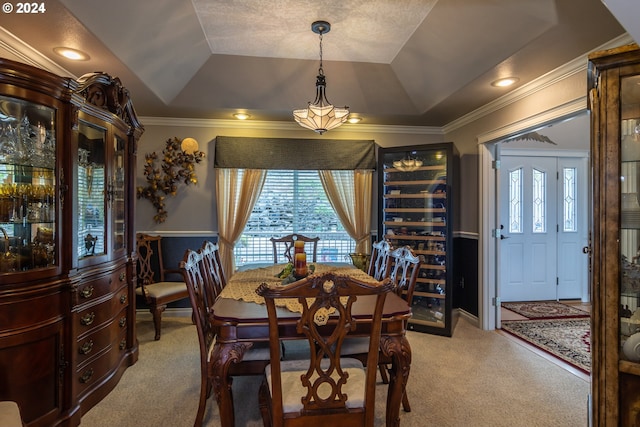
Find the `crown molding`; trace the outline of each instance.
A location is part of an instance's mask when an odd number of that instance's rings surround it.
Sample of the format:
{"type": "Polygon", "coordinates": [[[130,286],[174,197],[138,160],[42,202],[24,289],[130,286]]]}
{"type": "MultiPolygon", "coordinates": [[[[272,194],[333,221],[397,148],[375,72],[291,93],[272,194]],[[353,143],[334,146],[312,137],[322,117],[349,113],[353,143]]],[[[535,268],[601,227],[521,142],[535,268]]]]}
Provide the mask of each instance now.
{"type": "MultiPolygon", "coordinates": [[[[303,130],[298,124],[292,121],[288,122],[265,121],[249,120],[242,121],[230,119],[211,119],[181,118],[142,116],[138,118],[146,125],[157,126],[214,128],[237,129],[266,130],[295,131],[303,130]]],[[[442,128],[431,126],[413,126],[350,124],[346,124],[331,131],[332,134],[339,133],[355,132],[362,133],[374,133],[436,135],[444,135],[442,128]]]]}
{"type": "MultiPolygon", "coordinates": [[[[476,110],[449,123],[443,127],[444,132],[448,133],[456,130],[478,120],[483,117],[508,106],[516,102],[533,95],[578,73],[586,72],[588,65],[588,57],[591,52],[587,52],[579,57],[524,85],[487,104],[476,110]]],[[[633,38],[626,33],[615,38],[593,50],[594,51],[604,50],[634,42],[633,38]]],[[[586,100],[582,108],[586,109],[586,100]]]]}
{"type": "Polygon", "coordinates": [[[70,77],[74,79],[79,78],[71,73],[66,69],[48,58],[28,44],[17,37],[0,26],[0,47],[10,52],[18,58],[22,62],[35,67],[43,69],[59,76],[70,77]]]}
{"type": "Polygon", "coordinates": [[[508,138],[516,135],[524,131],[542,127],[557,121],[568,119],[586,111],[587,105],[586,95],[564,104],[523,119],[478,135],[478,144],[482,144],[508,138]]]}
{"type": "MultiPolygon", "coordinates": [[[[529,83],[520,87],[497,99],[441,127],[429,126],[405,126],[387,125],[347,124],[331,131],[332,133],[347,132],[391,134],[444,135],[454,131],[518,101],[545,89],[577,73],[586,71],[588,63],[588,52],[529,83]]],[[[301,129],[295,122],[243,121],[224,119],[194,119],[154,117],[139,117],[147,125],[164,126],[206,127],[217,128],[292,131],[301,129]]],[[[23,62],[46,70],[57,75],[78,79],[73,74],[0,26],[0,46],[13,54],[23,62]]],[[[598,47],[595,51],[608,49],[630,43],[634,41],[630,35],[626,33],[598,47]]],[[[582,98],[572,102],[583,102],[582,110],[586,108],[586,102],[582,98]]],[[[562,108],[552,110],[562,114],[562,108]]],[[[547,115],[547,119],[554,119],[547,115]]]]}

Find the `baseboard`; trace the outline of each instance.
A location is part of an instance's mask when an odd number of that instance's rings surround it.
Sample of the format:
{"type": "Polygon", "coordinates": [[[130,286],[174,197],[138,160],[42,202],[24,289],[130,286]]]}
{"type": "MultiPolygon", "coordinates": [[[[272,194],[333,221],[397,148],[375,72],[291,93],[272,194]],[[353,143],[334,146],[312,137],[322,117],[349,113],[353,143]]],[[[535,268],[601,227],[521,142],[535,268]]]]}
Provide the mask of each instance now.
{"type": "Polygon", "coordinates": [[[468,322],[477,327],[480,328],[480,325],[478,317],[462,309],[458,308],[459,309],[454,309],[454,315],[457,314],[457,316],[462,317],[460,318],[465,318],[468,322]]]}

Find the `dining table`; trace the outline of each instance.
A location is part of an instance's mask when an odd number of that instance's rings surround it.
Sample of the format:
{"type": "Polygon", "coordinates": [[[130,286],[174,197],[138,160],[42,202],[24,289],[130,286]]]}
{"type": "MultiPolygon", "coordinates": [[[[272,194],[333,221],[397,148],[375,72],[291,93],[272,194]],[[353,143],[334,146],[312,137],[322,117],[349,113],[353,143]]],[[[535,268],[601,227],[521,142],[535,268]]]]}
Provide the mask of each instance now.
{"type": "MultiPolygon", "coordinates": [[[[255,291],[261,283],[282,285],[283,279],[277,276],[287,264],[272,264],[238,270],[229,280],[214,304],[211,315],[212,325],[217,332],[217,336],[211,356],[214,361],[212,369],[214,395],[219,408],[221,427],[235,427],[234,408],[232,394],[232,379],[230,375],[230,367],[241,362],[245,353],[256,343],[269,341],[268,315],[264,301],[255,291]]],[[[411,316],[411,308],[405,300],[392,292],[386,296],[383,310],[380,348],[384,355],[391,358],[391,362],[386,407],[386,427],[398,427],[400,422],[399,413],[403,395],[410,371],[411,357],[411,349],[406,336],[407,319],[411,316]]],[[[358,297],[352,308],[352,314],[356,320],[356,329],[348,336],[369,337],[375,296],[358,297]]],[[[277,308],[280,339],[284,340],[305,338],[296,329],[296,324],[300,317],[299,307],[282,305],[277,308]]],[[[343,263],[314,263],[315,275],[329,272],[346,275],[364,281],[376,282],[374,278],[349,264],[343,263]]],[[[235,365],[233,375],[237,375],[239,366],[235,365]]]]}

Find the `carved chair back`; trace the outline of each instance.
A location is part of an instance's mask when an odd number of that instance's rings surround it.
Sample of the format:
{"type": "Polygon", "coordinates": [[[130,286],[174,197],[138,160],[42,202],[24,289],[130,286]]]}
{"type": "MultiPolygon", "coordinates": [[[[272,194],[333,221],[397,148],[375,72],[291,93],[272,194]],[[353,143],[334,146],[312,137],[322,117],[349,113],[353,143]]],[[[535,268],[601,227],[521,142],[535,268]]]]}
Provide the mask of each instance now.
{"type": "Polygon", "coordinates": [[[293,262],[294,244],[297,241],[305,242],[305,252],[309,255],[309,246],[311,246],[312,255],[311,259],[307,259],[308,262],[317,262],[317,248],[320,237],[309,237],[299,234],[291,234],[278,238],[273,238],[269,239],[272,243],[274,259],[274,263],[278,264],[278,256],[281,255],[280,262],[293,262]]]}
{"type": "Polygon", "coordinates": [[[382,241],[372,243],[372,249],[371,258],[369,266],[368,274],[378,280],[388,277],[390,272],[390,261],[391,245],[385,240],[380,240],[382,241]]]}
{"type": "Polygon", "coordinates": [[[210,282],[209,286],[213,289],[214,296],[214,301],[226,285],[227,280],[220,261],[219,246],[209,241],[205,241],[202,246],[201,251],[203,258],[202,267],[205,280],[209,280],[210,282]]]}
{"type": "Polygon", "coordinates": [[[398,295],[404,299],[410,302],[414,292],[421,263],[421,258],[414,254],[412,250],[409,246],[404,246],[391,251],[389,256],[391,263],[390,272],[389,276],[395,285],[395,290],[398,295]]]}
{"type": "Polygon", "coordinates": [[[264,283],[255,291],[265,298],[269,320],[270,356],[271,362],[266,371],[267,381],[261,389],[261,408],[266,425],[281,425],[284,418],[303,417],[306,425],[374,425],[376,369],[364,369],[361,362],[356,359],[340,357],[343,340],[354,330],[358,319],[352,316],[352,308],[356,299],[370,296],[376,298],[372,308],[371,330],[367,366],[377,366],[381,327],[381,316],[386,295],[393,289],[389,279],[373,284],[361,282],[350,277],[327,273],[306,278],[285,286],[271,287],[264,283]],[[281,349],[275,299],[297,299],[302,307],[302,313],[297,324],[297,331],[304,335],[309,345],[309,356],[307,360],[281,361],[281,349]]]}

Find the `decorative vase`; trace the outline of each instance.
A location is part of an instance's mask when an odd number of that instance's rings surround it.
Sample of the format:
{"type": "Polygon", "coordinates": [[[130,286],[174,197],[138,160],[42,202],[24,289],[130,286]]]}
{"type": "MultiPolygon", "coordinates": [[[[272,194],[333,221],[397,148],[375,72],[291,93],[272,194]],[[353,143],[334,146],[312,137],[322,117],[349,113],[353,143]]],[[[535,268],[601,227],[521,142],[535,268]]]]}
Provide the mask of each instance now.
{"type": "Polygon", "coordinates": [[[636,362],[640,362],[640,332],[639,332],[632,335],[627,339],[623,345],[623,352],[626,357],[631,361],[636,362]]]}
{"type": "Polygon", "coordinates": [[[370,255],[369,254],[359,253],[350,253],[349,255],[354,266],[359,269],[365,272],[367,272],[370,259],[370,255]]]}

